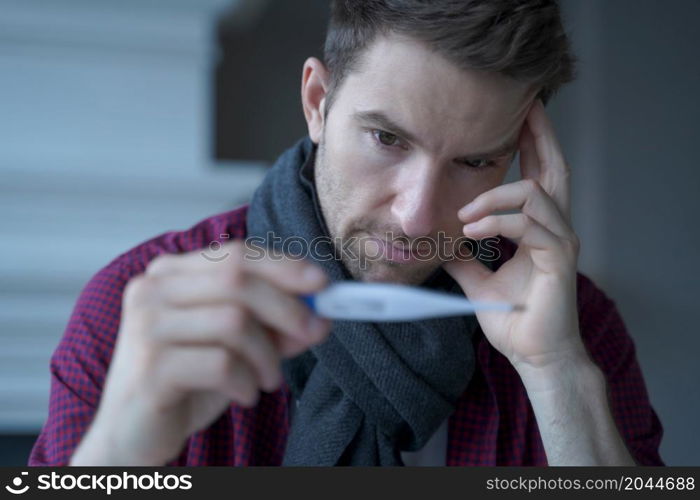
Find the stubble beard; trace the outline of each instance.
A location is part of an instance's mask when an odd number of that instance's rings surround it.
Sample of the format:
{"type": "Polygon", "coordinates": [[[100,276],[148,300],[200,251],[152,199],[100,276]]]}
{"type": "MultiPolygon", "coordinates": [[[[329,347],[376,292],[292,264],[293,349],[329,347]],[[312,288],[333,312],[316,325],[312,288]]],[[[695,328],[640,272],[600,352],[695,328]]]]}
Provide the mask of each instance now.
{"type": "Polygon", "coordinates": [[[364,258],[366,252],[362,247],[362,243],[369,237],[368,233],[360,228],[353,228],[347,236],[339,233],[340,222],[339,217],[346,211],[338,193],[342,192],[342,186],[334,184],[328,168],[325,147],[325,133],[322,138],[317,148],[314,167],[314,181],[321,210],[330,237],[333,242],[336,255],[340,255],[340,260],[354,280],[372,282],[387,282],[417,285],[421,283],[433,273],[441,263],[432,262],[430,265],[426,262],[408,265],[389,261],[383,258],[373,259],[364,258]],[[336,243],[339,238],[347,238],[355,236],[357,240],[351,247],[351,252],[339,252],[336,243]],[[358,256],[352,259],[351,255],[358,256]]]}

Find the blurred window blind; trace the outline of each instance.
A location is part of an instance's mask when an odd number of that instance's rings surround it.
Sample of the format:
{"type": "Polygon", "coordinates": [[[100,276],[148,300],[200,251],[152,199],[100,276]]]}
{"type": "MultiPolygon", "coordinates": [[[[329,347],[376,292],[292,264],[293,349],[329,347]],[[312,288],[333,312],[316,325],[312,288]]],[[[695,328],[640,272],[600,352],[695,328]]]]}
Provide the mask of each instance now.
{"type": "Polygon", "coordinates": [[[235,10],[243,0],[0,0],[0,138],[0,343],[0,433],[38,431],[47,416],[49,389],[49,358],[58,343],[80,290],[95,272],[119,254],[146,239],[169,230],[183,229],[206,217],[246,202],[266,171],[262,163],[229,161],[230,168],[217,168],[212,159],[212,83],[216,59],[215,26],[223,11],[235,10]]]}

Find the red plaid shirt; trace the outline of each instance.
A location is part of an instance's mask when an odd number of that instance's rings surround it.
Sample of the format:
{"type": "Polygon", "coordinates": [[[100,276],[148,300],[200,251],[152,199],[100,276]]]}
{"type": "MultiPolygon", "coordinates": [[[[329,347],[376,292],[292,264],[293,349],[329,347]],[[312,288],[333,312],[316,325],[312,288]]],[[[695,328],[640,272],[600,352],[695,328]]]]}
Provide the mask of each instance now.
{"type": "MultiPolygon", "coordinates": [[[[227,238],[245,238],[247,204],[234,210],[210,217],[184,231],[163,233],[120,255],[94,275],[81,292],[66,329],[51,358],[51,391],[48,417],[29,457],[29,466],[55,466],[66,465],[89,425],[97,408],[119,328],[123,289],[130,278],[143,272],[153,258],[162,253],[178,253],[208,248],[212,241],[224,242],[227,238]]],[[[473,338],[478,362],[472,379],[448,421],[448,444],[446,462],[447,466],[488,465],[548,465],[534,413],[520,378],[508,361],[480,333],[473,338]]],[[[633,457],[642,465],[664,465],[658,451],[663,429],[649,401],[643,377],[635,355],[635,347],[613,302],[580,272],[577,278],[578,302],[581,333],[592,357],[606,375],[613,417],[633,457]]],[[[289,388],[284,384],[276,392],[263,394],[255,408],[244,408],[234,403],[209,427],[190,436],[178,457],[165,465],[205,466],[210,465],[248,466],[281,464],[288,430],[289,388]]],[[[501,238],[501,263],[511,257],[516,245],[501,238]]]]}

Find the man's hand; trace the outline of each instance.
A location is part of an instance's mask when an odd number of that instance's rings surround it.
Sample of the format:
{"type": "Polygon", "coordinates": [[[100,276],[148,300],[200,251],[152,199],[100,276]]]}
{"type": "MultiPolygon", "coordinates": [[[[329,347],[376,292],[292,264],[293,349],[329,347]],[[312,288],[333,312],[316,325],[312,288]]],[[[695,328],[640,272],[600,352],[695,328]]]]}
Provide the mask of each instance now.
{"type": "Polygon", "coordinates": [[[525,310],[507,313],[478,311],[477,318],[488,341],[510,361],[522,379],[536,417],[549,465],[634,465],[635,461],[627,449],[610,411],[605,378],[588,354],[579,331],[576,289],[576,278],[579,241],[571,227],[570,210],[570,170],[564,159],[543,105],[538,98],[530,109],[520,137],[520,160],[522,180],[497,187],[480,195],[459,211],[458,216],[465,224],[464,235],[476,239],[501,235],[518,241],[518,248],[514,256],[494,272],[475,259],[467,261],[454,260],[445,264],[445,269],[456,279],[470,299],[504,301],[525,305],[525,310]],[[498,210],[520,210],[520,213],[493,215],[498,210]]]}
{"type": "Polygon", "coordinates": [[[499,300],[524,305],[526,310],[508,313],[479,311],[477,317],[487,340],[518,369],[548,369],[568,360],[585,359],[586,352],[579,333],[576,297],[576,275],[579,241],[571,227],[570,214],[570,170],[564,159],[541,100],[537,99],[531,107],[522,130],[519,143],[522,180],[502,185],[481,194],[458,212],[458,216],[465,224],[464,235],[476,239],[502,235],[518,242],[519,246],[514,256],[494,273],[476,259],[450,261],[443,266],[458,282],[471,300],[499,300]],[[519,209],[519,213],[492,215],[493,211],[519,209]]]}
{"type": "Polygon", "coordinates": [[[290,357],[325,339],[330,331],[331,321],[314,315],[296,296],[320,290],[328,282],[319,266],[271,254],[235,240],[223,246],[229,257],[216,263],[203,258],[198,251],[181,254],[166,254],[152,260],[144,273],[131,279],[124,291],[120,328],[99,407],[91,426],[72,458],[71,465],[162,465],[175,457],[191,434],[208,426],[234,401],[245,407],[253,407],[258,400],[260,390],[271,391],[279,387],[282,381],[280,362],[282,357],[290,357]]]}

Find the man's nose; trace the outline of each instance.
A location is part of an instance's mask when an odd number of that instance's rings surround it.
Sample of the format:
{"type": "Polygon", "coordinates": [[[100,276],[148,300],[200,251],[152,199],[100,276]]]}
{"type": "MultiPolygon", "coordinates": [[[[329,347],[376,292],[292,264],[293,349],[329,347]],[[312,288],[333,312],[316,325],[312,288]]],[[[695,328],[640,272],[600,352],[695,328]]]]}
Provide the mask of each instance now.
{"type": "Polygon", "coordinates": [[[408,238],[416,238],[430,235],[434,229],[439,206],[437,199],[439,195],[439,174],[437,165],[426,161],[422,161],[402,170],[392,208],[392,215],[401,225],[402,230],[408,238]]]}

